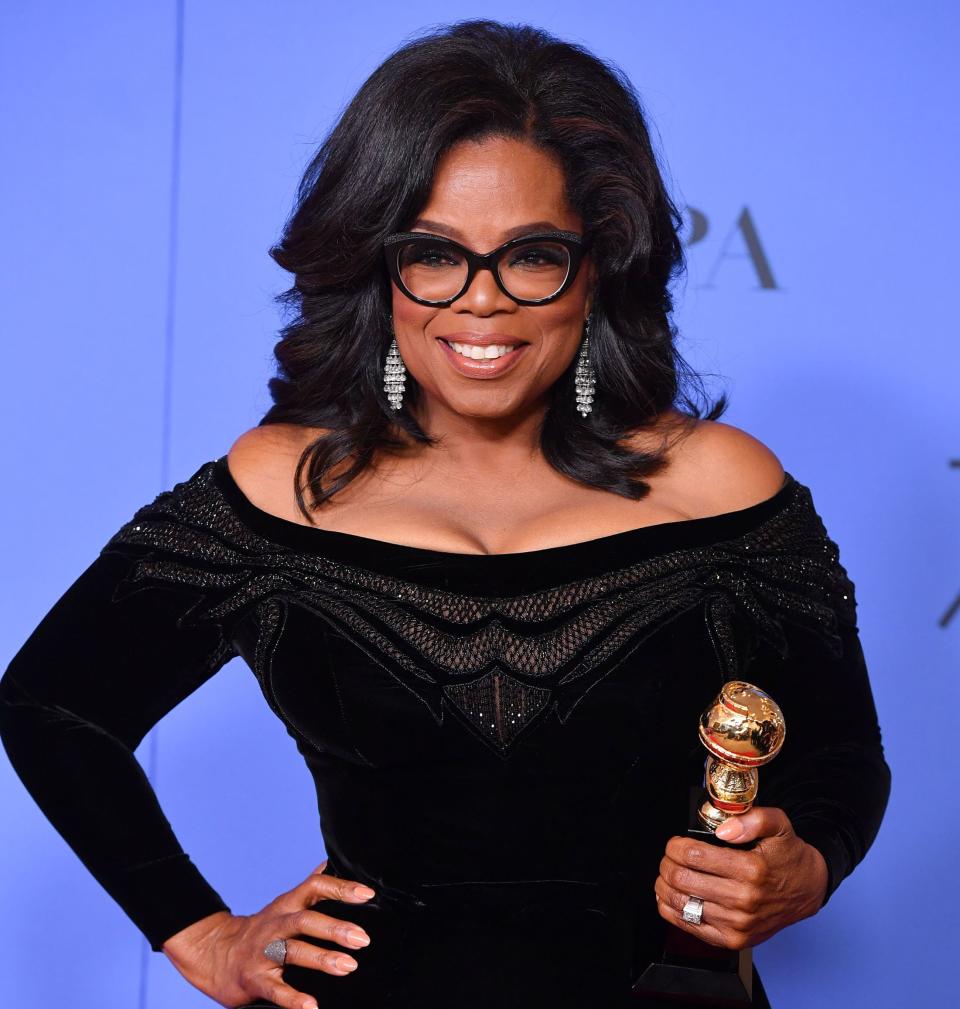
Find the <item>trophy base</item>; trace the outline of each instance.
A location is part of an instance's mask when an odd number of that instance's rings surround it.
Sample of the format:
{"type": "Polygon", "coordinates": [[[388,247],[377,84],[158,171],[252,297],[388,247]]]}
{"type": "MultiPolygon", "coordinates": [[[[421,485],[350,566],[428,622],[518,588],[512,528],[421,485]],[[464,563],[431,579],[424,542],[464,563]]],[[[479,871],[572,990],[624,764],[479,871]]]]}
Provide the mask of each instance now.
{"type": "Polygon", "coordinates": [[[737,973],[687,966],[676,963],[651,963],[632,987],[632,1004],[639,1009],[692,1009],[697,1006],[706,1009],[770,1009],[770,1004],[755,965],[750,961],[750,995],[737,973]]]}
{"type": "MultiPolygon", "coordinates": [[[[633,985],[631,992],[639,1009],[663,1009],[700,1006],[711,1009],[770,1009],[767,997],[752,961],[752,949],[731,950],[705,942],[686,930],[667,923],[663,961],[650,963],[633,985]]],[[[699,811],[709,796],[705,787],[691,786],[689,794],[687,836],[713,845],[748,850],[756,846],[755,840],[740,844],[720,839],[702,820],[699,811]]]]}

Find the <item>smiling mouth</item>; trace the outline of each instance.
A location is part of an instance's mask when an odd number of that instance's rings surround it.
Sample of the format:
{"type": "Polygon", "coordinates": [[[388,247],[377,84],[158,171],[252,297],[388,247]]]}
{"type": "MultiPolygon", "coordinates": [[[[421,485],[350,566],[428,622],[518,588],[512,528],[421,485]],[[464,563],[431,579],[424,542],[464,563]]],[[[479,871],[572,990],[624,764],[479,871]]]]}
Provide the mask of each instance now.
{"type": "Polygon", "coordinates": [[[438,337],[439,342],[443,343],[462,358],[475,361],[488,360],[497,360],[510,355],[527,344],[524,342],[499,344],[495,343],[481,345],[468,342],[453,341],[438,337]]]}

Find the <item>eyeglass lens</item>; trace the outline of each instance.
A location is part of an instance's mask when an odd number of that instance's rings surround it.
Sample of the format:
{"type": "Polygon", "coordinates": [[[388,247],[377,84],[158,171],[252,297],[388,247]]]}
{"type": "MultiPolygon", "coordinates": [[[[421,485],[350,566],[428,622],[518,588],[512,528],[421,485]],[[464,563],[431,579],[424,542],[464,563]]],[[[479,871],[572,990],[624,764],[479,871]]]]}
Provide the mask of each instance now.
{"type": "MultiPolygon", "coordinates": [[[[509,248],[499,257],[498,266],[500,278],[506,290],[516,298],[533,301],[552,296],[563,286],[570,268],[570,253],[564,245],[556,242],[535,239],[509,248]]],[[[418,239],[403,243],[398,254],[399,272],[404,285],[415,296],[427,301],[444,301],[457,296],[463,289],[468,274],[468,261],[458,249],[442,244],[418,239]]]]}

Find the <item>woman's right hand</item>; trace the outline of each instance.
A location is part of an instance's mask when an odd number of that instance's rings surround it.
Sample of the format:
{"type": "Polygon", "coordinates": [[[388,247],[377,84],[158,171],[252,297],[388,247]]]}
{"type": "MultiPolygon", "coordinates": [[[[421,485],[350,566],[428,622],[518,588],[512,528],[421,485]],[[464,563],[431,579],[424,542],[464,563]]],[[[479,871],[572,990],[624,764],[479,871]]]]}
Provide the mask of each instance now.
{"type": "Polygon", "coordinates": [[[360,883],[325,874],[326,858],[302,883],[274,900],[253,915],[234,915],[224,910],[199,920],[168,939],[161,948],[177,969],[191,984],[223,1006],[233,1008],[264,998],[285,1009],[317,1009],[316,1000],[282,981],[282,967],[264,955],[264,948],[273,940],[286,938],[286,963],[317,969],[339,977],[351,973],[357,962],[347,954],[290,937],[299,933],[332,941],[343,946],[355,948],[366,946],[370,941],[364,929],[350,922],[308,909],[321,898],[363,904],[375,894],[360,883]],[[355,887],[363,887],[364,894],[355,893],[355,887]]]}

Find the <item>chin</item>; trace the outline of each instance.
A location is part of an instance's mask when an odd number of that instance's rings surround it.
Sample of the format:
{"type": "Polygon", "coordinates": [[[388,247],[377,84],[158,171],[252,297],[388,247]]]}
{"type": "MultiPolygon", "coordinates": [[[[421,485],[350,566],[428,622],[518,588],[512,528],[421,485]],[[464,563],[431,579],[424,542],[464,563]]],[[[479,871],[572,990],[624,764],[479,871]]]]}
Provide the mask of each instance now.
{"type": "Polygon", "coordinates": [[[482,419],[493,419],[511,416],[522,409],[523,402],[521,397],[503,392],[492,394],[490,388],[485,388],[468,395],[446,394],[441,393],[441,398],[447,408],[461,416],[482,419]]]}

